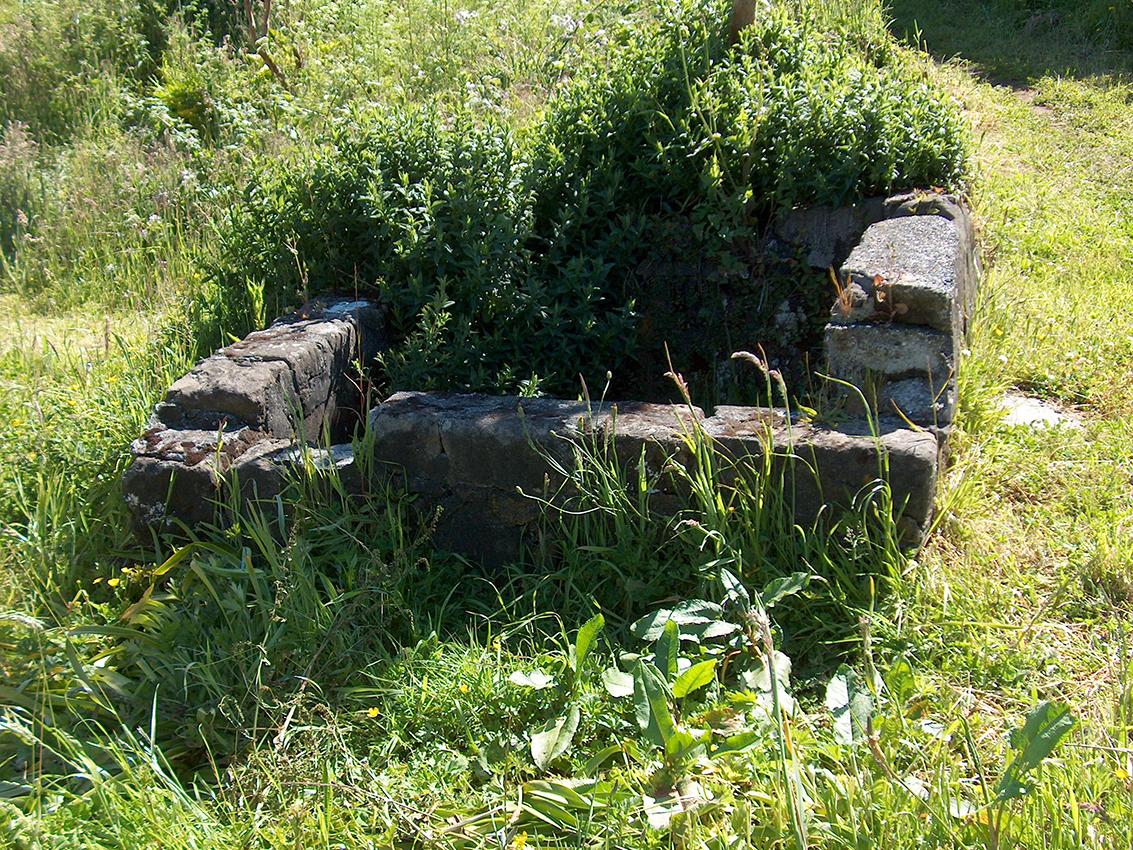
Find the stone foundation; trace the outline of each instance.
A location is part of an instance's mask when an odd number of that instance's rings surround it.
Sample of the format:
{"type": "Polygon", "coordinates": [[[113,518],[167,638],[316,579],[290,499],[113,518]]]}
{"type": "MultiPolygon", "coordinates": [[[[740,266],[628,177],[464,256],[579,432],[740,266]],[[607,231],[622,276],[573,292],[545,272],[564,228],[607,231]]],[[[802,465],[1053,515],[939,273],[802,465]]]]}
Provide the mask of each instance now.
{"type": "Polygon", "coordinates": [[[387,344],[381,310],[365,301],[315,301],[206,359],[171,387],[164,401],[157,405],[144,434],[130,446],[135,459],[123,478],[123,491],[138,531],[171,531],[213,520],[224,480],[234,476],[241,482],[245,497],[275,494],[281,486],[276,468],[296,441],[332,441],[347,436],[366,415],[366,400],[354,363],[370,363],[387,344]]]}
{"type": "Polygon", "coordinates": [[[839,290],[826,331],[827,373],[862,390],[835,393],[834,427],[788,418],[784,410],[720,406],[710,416],[686,406],[632,402],[590,406],[576,401],[436,393],[398,392],[368,412],[355,364],[369,364],[388,342],[380,306],[346,299],[316,302],[210,357],[173,385],[132,450],[135,458],[123,481],[124,494],[140,533],[188,528],[217,519],[218,501],[273,498],[300,458],[339,471],[349,490],[362,491],[377,483],[363,477],[345,440],[367,416],[375,447],[372,475],[398,478],[425,512],[437,514],[435,545],[493,564],[513,558],[538,519],[542,502],[569,496],[562,471],[574,464],[574,439],[597,440],[626,468],[644,459],[657,483],[652,505],[661,513],[679,511],[683,497],[672,464],[694,464],[686,439],[695,426],[727,462],[769,458],[770,469],[784,481],[784,508],[803,526],[844,511],[885,472],[904,541],[916,546],[930,525],[939,459],[956,407],[956,374],[978,281],[974,235],[967,209],[951,195],[909,194],[838,210],[801,210],[780,223],[780,235],[797,243],[808,263],[839,263],[839,290]]]}

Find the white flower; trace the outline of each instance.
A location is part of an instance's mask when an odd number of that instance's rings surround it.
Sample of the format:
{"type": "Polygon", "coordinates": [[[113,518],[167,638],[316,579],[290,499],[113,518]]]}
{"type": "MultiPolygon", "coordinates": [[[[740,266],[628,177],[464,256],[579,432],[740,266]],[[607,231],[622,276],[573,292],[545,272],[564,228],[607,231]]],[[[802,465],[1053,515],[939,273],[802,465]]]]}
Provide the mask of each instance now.
{"type": "Polygon", "coordinates": [[[474,10],[459,10],[455,12],[455,19],[459,25],[464,26],[479,16],[479,12],[474,10]]]}
{"type": "Polygon", "coordinates": [[[577,31],[582,25],[582,21],[569,15],[552,15],[551,20],[553,25],[563,31],[565,35],[570,35],[577,31]]]}

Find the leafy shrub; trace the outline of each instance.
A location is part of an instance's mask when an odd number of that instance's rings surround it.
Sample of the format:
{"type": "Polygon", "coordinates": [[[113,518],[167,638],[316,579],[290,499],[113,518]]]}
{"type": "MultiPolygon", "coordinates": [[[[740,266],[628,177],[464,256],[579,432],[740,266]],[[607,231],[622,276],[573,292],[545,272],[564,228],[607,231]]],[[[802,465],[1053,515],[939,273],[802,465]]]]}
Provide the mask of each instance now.
{"type": "Polygon", "coordinates": [[[802,202],[839,203],[905,186],[957,184],[965,163],[964,133],[954,109],[929,87],[925,74],[884,38],[835,39],[812,13],[770,5],[734,48],[721,35],[728,4],[714,0],[667,7],[653,22],[626,24],[611,34],[609,52],[588,60],[550,101],[539,123],[517,139],[491,121],[441,117],[436,111],[405,111],[340,129],[305,162],[295,157],[264,164],[224,234],[217,276],[227,290],[243,294],[248,280],[263,284],[274,310],[322,290],[376,292],[389,304],[399,344],[383,363],[393,386],[514,389],[524,382],[562,391],[576,388],[578,373],[594,378],[633,351],[635,302],[642,285],[636,272],[673,222],[687,223],[694,237],[693,251],[727,274],[750,278],[758,234],[776,212],[802,202]]]}

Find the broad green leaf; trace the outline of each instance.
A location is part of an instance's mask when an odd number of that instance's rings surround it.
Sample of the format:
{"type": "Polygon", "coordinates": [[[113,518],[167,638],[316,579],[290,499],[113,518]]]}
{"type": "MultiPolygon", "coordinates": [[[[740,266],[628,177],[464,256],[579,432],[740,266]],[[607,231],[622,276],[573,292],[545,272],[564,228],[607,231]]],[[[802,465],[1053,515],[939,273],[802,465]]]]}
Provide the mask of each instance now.
{"type": "Polygon", "coordinates": [[[583,774],[590,775],[596,773],[606,762],[615,756],[620,755],[624,752],[620,743],[615,743],[607,746],[592,756],[583,768],[583,774]]]}
{"type": "Polygon", "coordinates": [[[541,690],[555,685],[555,679],[538,669],[528,673],[521,671],[515,671],[508,677],[508,681],[517,686],[531,688],[535,690],[541,690]]]}
{"type": "Polygon", "coordinates": [[[873,708],[872,698],[864,683],[853,669],[843,664],[827,685],[825,704],[834,719],[834,736],[838,743],[845,745],[856,744],[865,738],[873,708]]]}
{"type": "Polygon", "coordinates": [[[538,769],[544,769],[553,761],[566,753],[570,747],[580,721],[580,713],[577,706],[571,706],[565,715],[549,722],[531,736],[531,754],[538,769]]]}
{"type": "Polygon", "coordinates": [[[668,764],[673,765],[687,758],[694,757],[708,744],[711,733],[707,730],[677,728],[665,744],[665,757],[668,764]]]}
{"type": "Polygon", "coordinates": [[[578,827],[578,818],[565,807],[551,800],[537,796],[529,798],[525,795],[520,807],[522,811],[546,823],[558,831],[572,832],[578,827]]]}
{"type": "Polygon", "coordinates": [[[708,685],[715,680],[716,659],[710,659],[695,664],[680,674],[674,682],[672,688],[674,697],[681,698],[708,685]]]}
{"type": "Polygon", "coordinates": [[[647,643],[659,639],[668,621],[673,621],[679,626],[688,626],[705,625],[724,616],[720,605],[702,600],[687,600],[669,609],[660,609],[640,619],[631,625],[631,632],[635,638],[647,643]]]}
{"type": "Polygon", "coordinates": [[[669,707],[665,683],[660,674],[653,665],[640,660],[634,668],[634,693],[635,715],[639,727],[648,741],[656,746],[663,748],[674,731],[674,724],[669,707]]]}
{"type": "Polygon", "coordinates": [[[598,634],[604,628],[604,616],[599,612],[580,628],[576,637],[572,662],[573,668],[577,674],[581,674],[586,659],[592,649],[598,634]]]}
{"type": "Polygon", "coordinates": [[[1013,763],[1024,770],[1031,770],[1037,767],[1054,749],[1069,732],[1076,722],[1068,707],[1052,702],[1044,702],[1030,712],[1022,728],[1014,731],[1010,737],[1010,746],[1020,752],[1013,763]]]}
{"type": "Polygon", "coordinates": [[[190,543],[178,549],[163,563],[153,570],[152,576],[157,577],[161,577],[168,573],[184,560],[195,552],[198,547],[195,543],[190,543]]]}
{"type": "Polygon", "coordinates": [[[678,659],[680,642],[678,624],[670,619],[665,625],[661,635],[655,644],[654,664],[663,675],[667,682],[671,682],[677,677],[679,670],[678,659]]]}
{"type": "Polygon", "coordinates": [[[712,756],[717,757],[746,750],[762,740],[766,740],[766,735],[753,731],[745,731],[730,736],[726,738],[712,749],[712,756]]]}
{"type": "Polygon", "coordinates": [[[803,572],[797,572],[788,576],[776,578],[766,584],[760,596],[766,608],[771,608],[783,599],[798,593],[807,587],[812,579],[811,575],[803,572]]]}
{"type": "Polygon", "coordinates": [[[1029,772],[1037,768],[1054,750],[1073,727],[1076,721],[1067,706],[1051,702],[1044,702],[1031,711],[1022,728],[1013,731],[1010,737],[1010,745],[1018,753],[997,785],[995,797],[999,800],[1008,800],[1021,796],[1028,791],[1022,779],[1029,772]]]}
{"type": "Polygon", "coordinates": [[[903,658],[898,658],[890,667],[883,679],[890,696],[898,706],[905,706],[915,696],[917,687],[915,673],[909,662],[903,658]]]}
{"type": "Polygon", "coordinates": [[[633,676],[614,667],[603,670],[602,678],[605,688],[610,695],[616,698],[631,696],[634,690],[633,676]]]}
{"type": "Polygon", "coordinates": [[[736,575],[726,568],[721,568],[720,573],[720,580],[727,600],[741,612],[745,612],[751,609],[751,597],[744,585],[736,575]]]}

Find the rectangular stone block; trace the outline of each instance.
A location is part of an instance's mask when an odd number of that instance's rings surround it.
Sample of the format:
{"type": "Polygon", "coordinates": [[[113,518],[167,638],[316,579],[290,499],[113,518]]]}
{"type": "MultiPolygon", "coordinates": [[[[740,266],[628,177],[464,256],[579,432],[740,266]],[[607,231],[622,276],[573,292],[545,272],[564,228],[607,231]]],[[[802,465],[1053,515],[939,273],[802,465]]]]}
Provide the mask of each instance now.
{"type": "Polygon", "coordinates": [[[944,217],[954,223],[958,231],[962,261],[957,282],[957,293],[962,312],[965,334],[974,309],[981,271],[980,266],[980,254],[972,214],[966,202],[959,195],[937,192],[913,191],[887,198],[884,205],[885,218],[932,215],[944,217]]]}
{"type": "Polygon", "coordinates": [[[278,323],[265,330],[252,333],[243,340],[220,350],[218,354],[243,365],[260,362],[281,363],[289,370],[298,407],[302,414],[302,439],[319,440],[325,430],[332,428],[339,412],[339,387],[348,371],[356,344],[354,328],[349,322],[308,321],[278,323]]]}
{"type": "Polygon", "coordinates": [[[123,477],[123,490],[136,533],[143,536],[150,530],[175,531],[182,523],[190,527],[211,521],[216,517],[218,499],[222,498],[223,478],[235,462],[263,439],[262,433],[243,427],[231,427],[227,430],[190,430],[164,429],[159,426],[149,430],[130,446],[135,459],[123,477]]]}
{"type": "Polygon", "coordinates": [[[955,367],[953,341],[950,334],[922,327],[903,325],[855,324],[851,325],[829,324],[825,332],[825,349],[828,369],[833,376],[860,386],[870,374],[882,376],[889,380],[931,375],[939,387],[954,374],[955,367]]]}
{"type": "Polygon", "coordinates": [[[209,430],[222,427],[225,422],[236,423],[280,437],[290,437],[294,431],[292,424],[301,414],[301,408],[288,365],[279,361],[236,360],[222,355],[215,355],[205,360],[171,386],[164,403],[157,409],[157,416],[163,423],[175,427],[209,430]]]}
{"type": "Polygon", "coordinates": [[[841,281],[849,287],[846,296],[834,305],[830,319],[836,323],[888,322],[926,326],[951,335],[954,341],[961,338],[966,326],[965,295],[970,287],[967,257],[971,253],[964,247],[958,223],[938,215],[906,215],[881,221],[870,226],[841,268],[841,281]]]}
{"type": "Polygon", "coordinates": [[[169,427],[216,428],[224,421],[238,422],[277,437],[319,441],[328,430],[334,436],[345,436],[345,425],[363,420],[365,401],[355,363],[368,364],[386,344],[384,320],[379,309],[365,301],[316,301],[223,349],[201,363],[172,386],[164,402],[155,409],[156,419],[169,427]]]}
{"type": "Polygon", "coordinates": [[[783,493],[796,522],[808,527],[824,513],[834,515],[851,509],[859,495],[880,480],[887,480],[904,542],[913,546],[921,541],[931,519],[939,457],[938,439],[931,433],[907,428],[901,421],[889,416],[875,422],[875,431],[865,419],[840,423],[836,429],[788,419],[780,409],[721,406],[704,423],[704,429],[729,460],[755,459],[759,469],[770,451],[772,476],[785,484],[783,493]]]}
{"type": "Polygon", "coordinates": [[[680,510],[688,494],[681,475],[672,474],[673,463],[691,470],[697,459],[688,447],[696,419],[721,455],[725,477],[744,467],[742,462],[728,472],[726,460],[771,456],[776,470],[786,476],[788,508],[796,522],[811,524],[824,513],[849,509],[858,493],[888,473],[908,544],[918,543],[931,515],[938,449],[933,434],[906,429],[890,418],[878,436],[871,435],[862,421],[837,430],[787,422],[782,411],[723,407],[707,420],[700,411],[677,405],[626,403],[589,408],[581,402],[435,393],[397,393],[372,412],[376,459],[403,476],[408,489],[422,497],[424,511],[440,510],[435,539],[439,546],[496,563],[515,556],[525,533],[540,515],[540,502],[531,496],[557,501],[571,495],[555,465],[570,469],[574,461],[572,440],[582,442],[604,461],[634,472],[643,458],[655,486],[653,509],[680,510]]]}
{"type": "Polygon", "coordinates": [[[956,370],[952,336],[948,333],[918,326],[891,324],[863,324],[843,325],[832,323],[825,328],[825,348],[828,374],[849,383],[861,391],[861,396],[848,390],[844,394],[851,412],[857,414],[864,413],[862,400],[881,415],[895,415],[921,426],[948,426],[954,418],[956,398],[956,370]]]}

